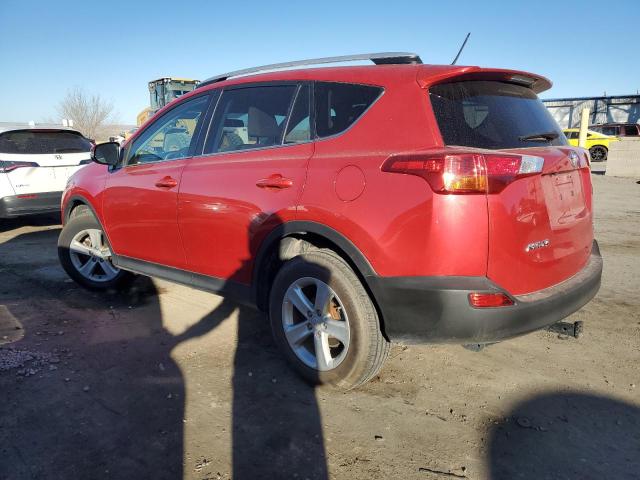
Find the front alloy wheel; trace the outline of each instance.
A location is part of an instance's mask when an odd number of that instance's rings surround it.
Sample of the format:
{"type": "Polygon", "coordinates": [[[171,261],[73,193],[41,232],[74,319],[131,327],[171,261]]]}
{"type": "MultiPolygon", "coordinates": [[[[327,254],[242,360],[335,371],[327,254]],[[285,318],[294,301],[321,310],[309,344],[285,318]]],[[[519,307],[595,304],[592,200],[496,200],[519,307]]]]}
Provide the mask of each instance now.
{"type": "Polygon", "coordinates": [[[93,282],[108,282],[116,278],[120,270],[112,265],[111,260],[111,252],[104,239],[103,231],[96,229],[85,229],[77,233],[71,241],[69,248],[71,262],[80,275],[93,282]]]}
{"type": "Polygon", "coordinates": [[[114,266],[112,262],[112,253],[101,225],[88,208],[83,206],[75,208],[61,232],[58,241],[58,254],[61,265],[69,276],[83,287],[95,290],[104,290],[115,288],[126,287],[134,277],[131,273],[121,270],[114,266]]]}

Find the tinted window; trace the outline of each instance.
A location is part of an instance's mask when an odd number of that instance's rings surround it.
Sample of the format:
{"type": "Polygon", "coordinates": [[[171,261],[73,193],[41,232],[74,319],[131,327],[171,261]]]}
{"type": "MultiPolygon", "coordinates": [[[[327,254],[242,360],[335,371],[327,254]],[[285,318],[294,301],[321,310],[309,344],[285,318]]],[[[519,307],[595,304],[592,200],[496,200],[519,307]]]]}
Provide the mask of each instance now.
{"type": "Polygon", "coordinates": [[[434,86],[430,90],[430,98],[441,134],[445,144],[491,149],[516,148],[550,145],[566,145],[566,140],[559,127],[533,91],[523,86],[494,81],[469,81],[451,83],[434,86]],[[523,140],[522,137],[543,133],[558,133],[557,139],[539,141],[523,140]]]}
{"type": "Polygon", "coordinates": [[[319,138],[325,137],[343,132],[358,120],[368,107],[370,107],[384,90],[379,87],[352,84],[315,82],[315,99],[316,133],[319,138]]]}
{"type": "Polygon", "coordinates": [[[21,130],[6,132],[0,135],[0,153],[15,154],[56,154],[85,152],[89,152],[91,148],[91,143],[79,133],[70,131],[42,131],[21,130]]]}
{"type": "Polygon", "coordinates": [[[627,136],[637,136],[638,134],[638,130],[637,126],[625,126],[624,128],[626,137],[627,136]]]}
{"type": "Polygon", "coordinates": [[[606,127],[601,127],[596,130],[597,131],[606,135],[610,135],[614,136],[618,135],[618,127],[612,126],[604,126],[606,127]]]}
{"type": "Polygon", "coordinates": [[[578,139],[579,137],[579,132],[573,131],[568,131],[570,132],[565,132],[565,136],[569,139],[578,139]]]}
{"type": "Polygon", "coordinates": [[[135,141],[130,149],[127,164],[137,164],[188,157],[191,144],[194,138],[194,134],[207,106],[209,97],[207,94],[187,101],[177,106],[155,121],[135,141]]]}
{"type": "Polygon", "coordinates": [[[310,122],[310,90],[308,85],[303,85],[298,92],[290,119],[288,120],[287,129],[283,143],[295,143],[308,141],[311,139],[310,122]]]}
{"type": "Polygon", "coordinates": [[[275,86],[255,87],[227,90],[223,92],[218,104],[209,132],[205,146],[204,153],[211,153],[235,151],[266,147],[281,144],[288,114],[297,86],[275,86]]]}

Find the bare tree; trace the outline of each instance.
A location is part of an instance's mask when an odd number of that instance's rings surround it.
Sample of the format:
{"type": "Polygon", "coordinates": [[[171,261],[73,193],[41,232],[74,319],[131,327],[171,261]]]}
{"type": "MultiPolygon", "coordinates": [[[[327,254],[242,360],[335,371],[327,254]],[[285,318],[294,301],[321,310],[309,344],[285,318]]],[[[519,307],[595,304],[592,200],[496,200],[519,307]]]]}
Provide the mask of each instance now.
{"type": "Polygon", "coordinates": [[[67,92],[67,94],[57,107],[57,111],[61,118],[69,119],[73,120],[73,126],[87,137],[93,139],[100,135],[101,128],[107,123],[113,121],[113,104],[105,100],[98,94],[89,95],[82,88],[76,87],[67,92]]]}

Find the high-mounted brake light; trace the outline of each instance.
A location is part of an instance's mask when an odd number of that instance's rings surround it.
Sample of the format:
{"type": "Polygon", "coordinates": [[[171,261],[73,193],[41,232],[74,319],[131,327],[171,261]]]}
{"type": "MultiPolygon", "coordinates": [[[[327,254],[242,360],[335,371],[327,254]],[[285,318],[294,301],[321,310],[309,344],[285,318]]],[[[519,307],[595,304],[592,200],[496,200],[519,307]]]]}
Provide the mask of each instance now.
{"type": "Polygon", "coordinates": [[[0,173],[8,173],[19,168],[32,167],[38,167],[39,165],[34,162],[12,161],[0,161],[0,173]]]}
{"type": "Polygon", "coordinates": [[[543,167],[544,159],[540,157],[525,155],[483,153],[469,152],[440,152],[436,153],[415,153],[392,155],[384,163],[381,169],[385,172],[410,174],[419,176],[425,179],[436,193],[447,194],[464,194],[499,193],[510,183],[519,178],[540,173],[543,167]]]}
{"type": "Polygon", "coordinates": [[[490,308],[510,306],[514,304],[513,300],[504,293],[470,293],[468,297],[470,305],[475,308],[490,308]]]}

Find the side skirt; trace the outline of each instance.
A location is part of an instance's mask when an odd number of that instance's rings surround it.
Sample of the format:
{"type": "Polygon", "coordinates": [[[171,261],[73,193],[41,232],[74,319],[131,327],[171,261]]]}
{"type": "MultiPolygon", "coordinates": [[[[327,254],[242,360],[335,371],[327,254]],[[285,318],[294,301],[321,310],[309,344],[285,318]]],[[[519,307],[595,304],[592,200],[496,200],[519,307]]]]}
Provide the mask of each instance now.
{"type": "Polygon", "coordinates": [[[112,255],[112,263],[119,268],[135,273],[166,280],[205,291],[218,294],[232,299],[244,305],[254,308],[257,308],[251,294],[251,287],[237,282],[218,278],[154,263],[119,255],[112,255]]]}

